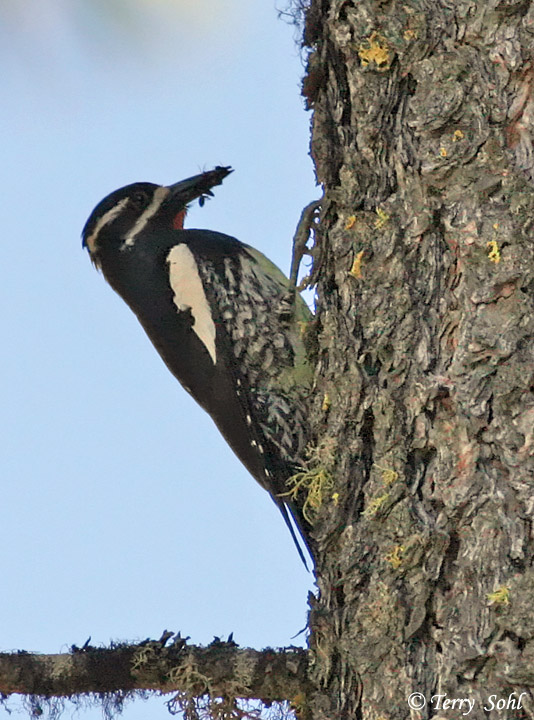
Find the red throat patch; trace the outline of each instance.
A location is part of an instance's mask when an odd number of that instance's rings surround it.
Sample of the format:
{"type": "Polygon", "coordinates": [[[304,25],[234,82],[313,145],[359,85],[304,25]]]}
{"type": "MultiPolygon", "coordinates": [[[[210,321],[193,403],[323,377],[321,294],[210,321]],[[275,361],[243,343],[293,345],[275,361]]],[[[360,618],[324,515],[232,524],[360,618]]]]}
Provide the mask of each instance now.
{"type": "Polygon", "coordinates": [[[183,229],[185,218],[187,213],[187,209],[182,210],[176,214],[173,220],[173,229],[178,230],[179,230],[183,229]]]}

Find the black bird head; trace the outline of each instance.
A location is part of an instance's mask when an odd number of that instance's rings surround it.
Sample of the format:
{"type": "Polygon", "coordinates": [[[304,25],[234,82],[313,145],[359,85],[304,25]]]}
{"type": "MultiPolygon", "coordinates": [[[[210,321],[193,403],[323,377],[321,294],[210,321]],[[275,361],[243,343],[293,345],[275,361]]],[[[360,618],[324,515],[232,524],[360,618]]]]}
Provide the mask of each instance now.
{"type": "Polygon", "coordinates": [[[211,188],[221,184],[224,178],[233,171],[230,167],[217,166],[214,170],[202,173],[169,186],[161,186],[146,182],[133,183],[115,191],[102,200],[92,212],[82,232],[82,245],[88,249],[92,261],[97,267],[101,266],[102,257],[112,254],[133,244],[137,235],[144,229],[181,229],[189,204],[197,198],[202,206],[206,198],[213,195],[211,188]]]}

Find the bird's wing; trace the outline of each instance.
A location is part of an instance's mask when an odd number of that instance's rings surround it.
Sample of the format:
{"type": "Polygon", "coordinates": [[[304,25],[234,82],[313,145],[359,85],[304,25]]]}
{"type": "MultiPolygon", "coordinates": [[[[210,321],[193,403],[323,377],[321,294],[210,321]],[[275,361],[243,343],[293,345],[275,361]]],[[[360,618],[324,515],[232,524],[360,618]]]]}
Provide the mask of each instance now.
{"type": "Polygon", "coordinates": [[[219,400],[209,412],[236,453],[261,485],[269,491],[291,528],[288,507],[302,535],[306,538],[306,524],[300,511],[288,497],[286,482],[304,461],[306,447],[309,441],[306,400],[311,384],[311,374],[299,324],[310,320],[311,314],[299,296],[292,296],[296,309],[287,314],[289,282],[281,272],[262,255],[233,239],[216,233],[220,255],[211,248],[204,253],[190,242],[192,250],[200,253],[198,265],[217,329],[218,362],[222,386],[230,379],[241,407],[242,437],[236,437],[236,416],[231,417],[219,400]]]}

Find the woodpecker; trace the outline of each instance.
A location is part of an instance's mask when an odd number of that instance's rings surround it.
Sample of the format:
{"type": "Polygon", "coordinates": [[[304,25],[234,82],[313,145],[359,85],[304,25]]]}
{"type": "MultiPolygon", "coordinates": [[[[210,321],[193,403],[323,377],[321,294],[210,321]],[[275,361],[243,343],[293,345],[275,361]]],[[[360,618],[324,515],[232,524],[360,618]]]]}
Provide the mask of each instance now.
{"type": "Polygon", "coordinates": [[[305,452],[310,439],[307,404],[313,378],[302,331],[312,314],[292,283],[262,253],[232,237],[210,230],[184,229],[184,221],[189,204],[196,199],[201,204],[233,169],[219,166],[167,187],[140,181],[112,192],[95,207],[82,231],[82,240],[94,265],[101,270],[108,283],[130,307],[170,371],[213,420],[231,448],[259,484],[268,491],[281,512],[305,565],[306,559],[291,522],[291,515],[313,559],[308,523],[294,500],[288,494],[287,480],[305,464],[305,452]]]}

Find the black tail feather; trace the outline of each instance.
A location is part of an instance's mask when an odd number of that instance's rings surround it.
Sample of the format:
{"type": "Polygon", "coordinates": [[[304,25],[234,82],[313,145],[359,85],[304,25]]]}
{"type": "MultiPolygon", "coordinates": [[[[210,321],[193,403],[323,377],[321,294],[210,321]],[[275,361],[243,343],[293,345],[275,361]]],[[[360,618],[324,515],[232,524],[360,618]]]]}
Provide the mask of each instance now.
{"type": "Polygon", "coordinates": [[[298,511],[289,505],[282,503],[273,497],[274,502],[280,510],[286,524],[288,528],[299,555],[307,571],[310,572],[306,559],[304,549],[305,549],[314,564],[314,555],[310,546],[310,539],[306,537],[305,533],[297,519],[298,515],[298,511]]]}

